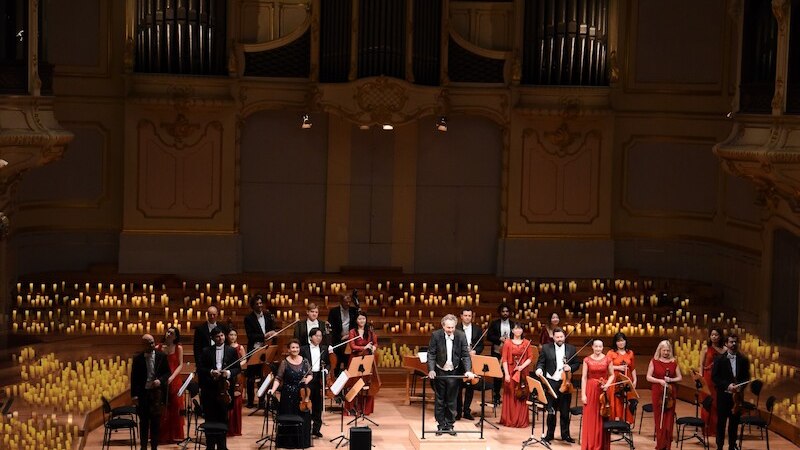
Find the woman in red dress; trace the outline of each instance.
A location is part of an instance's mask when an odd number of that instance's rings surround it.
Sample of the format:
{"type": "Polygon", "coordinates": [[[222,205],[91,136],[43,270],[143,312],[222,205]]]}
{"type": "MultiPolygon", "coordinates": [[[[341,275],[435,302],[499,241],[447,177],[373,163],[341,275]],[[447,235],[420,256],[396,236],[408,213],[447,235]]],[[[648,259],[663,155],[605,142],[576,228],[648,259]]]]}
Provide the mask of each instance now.
{"type": "Polygon", "coordinates": [[[523,338],[523,327],[518,321],[511,324],[512,331],[510,339],[506,340],[503,346],[501,356],[502,366],[505,374],[502,395],[502,407],[500,424],[510,427],[520,428],[529,426],[528,408],[526,402],[527,398],[518,398],[515,394],[520,381],[525,381],[529,366],[534,360],[534,352],[530,340],[523,338]]]}
{"type": "Polygon", "coordinates": [[[610,387],[608,393],[608,397],[610,401],[610,419],[617,420],[623,420],[629,423],[633,427],[635,419],[635,415],[631,410],[630,400],[626,402],[621,389],[624,385],[615,383],[620,382],[624,379],[616,376],[618,374],[623,375],[631,380],[634,390],[637,384],[637,375],[635,367],[634,353],[627,348],[627,342],[626,337],[623,332],[618,332],[614,337],[614,349],[610,350],[607,354],[611,361],[613,371],[615,376],[614,381],[610,387]],[[620,396],[616,395],[619,390],[620,396]]]}
{"type": "Polygon", "coordinates": [[[168,380],[168,395],[166,407],[161,417],[159,443],[166,444],[173,444],[184,439],[184,420],[180,413],[182,406],[182,400],[177,394],[182,384],[182,378],[180,374],[183,364],[183,350],[180,344],[180,333],[174,326],[170,326],[166,331],[163,342],[156,348],[166,354],[171,374],[168,380]]]}
{"type": "MultiPolygon", "coordinates": [[[[237,383],[233,398],[233,404],[229,414],[229,421],[228,436],[242,436],[242,407],[243,403],[242,390],[244,386],[244,370],[242,370],[239,379],[235,380],[231,380],[231,383],[237,383]]],[[[233,328],[227,333],[227,345],[233,348],[237,351],[237,360],[242,358],[246,355],[245,347],[237,342],[238,334],[233,328]]],[[[244,360],[239,363],[242,366],[246,365],[244,360]]]]}
{"type": "Polygon", "coordinates": [[[545,344],[554,342],[553,335],[553,329],[559,326],[560,318],[557,312],[553,312],[550,317],[549,324],[545,325],[542,329],[540,336],[539,341],[540,346],[545,344]]]}
{"type": "MultiPolygon", "coordinates": [[[[373,355],[377,347],[377,337],[372,328],[367,322],[367,318],[364,312],[359,311],[356,320],[356,327],[349,332],[348,339],[356,338],[348,343],[351,350],[350,356],[348,360],[348,365],[353,358],[364,355],[373,355]]],[[[370,395],[360,396],[355,399],[355,402],[363,402],[363,413],[366,415],[372,414],[374,407],[374,396],[370,395]]],[[[353,406],[351,402],[344,402],[345,414],[348,415],[353,406]]]]}
{"type": "Polygon", "coordinates": [[[613,379],[613,373],[611,359],[603,353],[603,341],[596,338],[592,343],[592,354],[583,359],[581,400],[584,406],[582,418],[581,450],[606,450],[610,448],[610,434],[603,429],[603,420],[600,409],[600,397],[602,392],[607,390],[613,379]]]}
{"type": "Polygon", "coordinates": [[[656,439],[656,450],[669,450],[671,446],[675,416],[675,397],[676,393],[674,384],[683,380],[674,355],[671,342],[663,339],[658,345],[653,358],[648,365],[647,380],[651,385],[653,411],[656,439]],[[662,415],[662,399],[664,399],[664,389],[669,386],[666,403],[672,403],[670,409],[663,405],[663,419],[662,415]]]}
{"type": "MultiPolygon", "coordinates": [[[[726,352],[726,348],[723,344],[725,341],[723,332],[720,328],[716,327],[710,330],[708,340],[701,351],[701,366],[699,372],[702,376],[711,394],[712,403],[710,409],[700,408],[701,416],[705,424],[705,430],[707,437],[716,436],[717,416],[717,392],[711,374],[714,361],[718,356],[726,352]]],[[[708,395],[701,393],[700,400],[702,403],[708,395]]]]}

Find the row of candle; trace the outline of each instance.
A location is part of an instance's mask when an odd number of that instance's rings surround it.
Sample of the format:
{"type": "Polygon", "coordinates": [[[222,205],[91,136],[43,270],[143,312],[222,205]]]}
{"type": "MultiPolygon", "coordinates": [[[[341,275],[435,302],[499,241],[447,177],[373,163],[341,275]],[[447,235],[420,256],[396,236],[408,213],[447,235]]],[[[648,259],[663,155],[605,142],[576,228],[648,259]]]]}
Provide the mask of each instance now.
{"type": "Polygon", "coordinates": [[[45,449],[54,450],[72,450],[74,445],[78,440],[79,429],[76,425],[60,423],[55,414],[39,417],[34,415],[25,421],[21,421],[17,411],[8,416],[0,416],[0,448],[11,450],[45,449]]]}
{"type": "Polygon", "coordinates": [[[378,366],[381,367],[396,368],[401,366],[404,355],[416,354],[419,350],[420,347],[416,346],[412,349],[403,343],[398,349],[396,342],[392,342],[391,345],[379,348],[378,366]]]}

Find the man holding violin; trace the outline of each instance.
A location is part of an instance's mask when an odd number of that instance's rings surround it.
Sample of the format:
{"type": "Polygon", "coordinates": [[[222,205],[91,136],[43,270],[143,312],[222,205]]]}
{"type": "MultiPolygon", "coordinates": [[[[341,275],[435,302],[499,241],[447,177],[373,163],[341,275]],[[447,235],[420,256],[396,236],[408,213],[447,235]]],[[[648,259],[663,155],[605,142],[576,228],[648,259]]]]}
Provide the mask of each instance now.
{"type": "MultiPolygon", "coordinates": [[[[301,346],[300,351],[300,355],[311,363],[311,368],[312,378],[308,385],[310,392],[312,423],[312,435],[318,438],[323,437],[321,433],[323,400],[322,391],[322,370],[330,366],[329,361],[329,354],[334,352],[328,344],[322,344],[322,331],[318,328],[312,328],[309,332],[310,344],[301,346]]],[[[332,372],[329,376],[333,376],[332,372]]]]}
{"type": "Polygon", "coordinates": [[[712,369],[712,379],[717,391],[717,408],[718,418],[716,434],[716,443],[719,450],[723,449],[725,441],[726,422],[729,422],[727,431],[729,442],[729,450],[735,450],[737,433],[741,415],[741,403],[744,385],[740,385],[751,379],[749,359],[738,351],[738,334],[729,334],[726,339],[726,345],[727,351],[715,359],[712,369]],[[737,396],[739,401],[738,409],[736,404],[737,396]]]}
{"type": "MultiPolygon", "coordinates": [[[[247,337],[248,345],[251,349],[263,346],[268,339],[275,335],[275,327],[274,318],[270,312],[264,308],[262,294],[257,294],[250,299],[250,305],[252,312],[245,316],[244,321],[245,330],[247,337]]],[[[247,403],[248,408],[254,407],[255,397],[255,385],[256,379],[262,376],[264,364],[251,364],[246,368],[247,379],[246,383],[247,403]]],[[[265,354],[262,351],[262,359],[265,354]]]]}
{"type": "MultiPolygon", "coordinates": [[[[225,334],[221,328],[217,327],[212,330],[210,334],[215,345],[204,349],[197,368],[201,391],[200,395],[206,422],[212,422],[228,424],[229,410],[233,404],[232,400],[234,393],[235,380],[240,371],[236,350],[225,344],[225,334]]],[[[219,435],[207,435],[207,449],[226,450],[226,433],[219,435]]]]}
{"type": "MultiPolygon", "coordinates": [[[[472,324],[473,312],[470,307],[465,307],[461,313],[461,320],[456,329],[463,332],[467,341],[467,345],[470,350],[470,356],[482,353],[484,348],[483,332],[480,326],[472,324]]],[[[473,399],[475,389],[471,383],[466,384],[462,383],[460,387],[457,399],[456,413],[455,420],[459,420],[462,417],[467,420],[475,420],[471,413],[471,403],[473,399]],[[463,403],[462,400],[462,393],[463,395],[463,403]]]]}
{"type": "Polygon", "coordinates": [[[547,432],[544,440],[548,442],[553,441],[556,422],[555,410],[558,410],[560,417],[561,439],[569,443],[576,442],[570,435],[570,416],[569,407],[572,396],[571,381],[572,373],[580,367],[581,362],[574,358],[577,349],[572,345],[565,343],[565,333],[562,328],[557,327],[553,329],[553,343],[543,344],[537,363],[536,375],[540,378],[544,377],[557,395],[556,399],[549,396],[548,403],[547,432]],[[564,384],[566,389],[561,389],[564,384]]]}

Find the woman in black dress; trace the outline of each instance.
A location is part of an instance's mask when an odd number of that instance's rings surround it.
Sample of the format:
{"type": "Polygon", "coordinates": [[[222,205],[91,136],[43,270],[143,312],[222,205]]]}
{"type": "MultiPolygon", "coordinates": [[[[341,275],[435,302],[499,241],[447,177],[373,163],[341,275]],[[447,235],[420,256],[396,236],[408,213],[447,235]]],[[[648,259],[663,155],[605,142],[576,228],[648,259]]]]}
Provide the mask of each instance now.
{"type": "Polygon", "coordinates": [[[304,412],[300,412],[300,388],[310,382],[312,378],[311,369],[311,363],[300,355],[300,342],[296,339],[291,339],[287,344],[288,355],[281,363],[278,370],[275,374],[275,382],[270,392],[272,396],[280,386],[281,395],[278,412],[279,416],[285,414],[291,414],[298,415],[304,419],[302,438],[299,446],[294,436],[276,436],[277,446],[283,448],[306,448],[311,446],[311,432],[310,409],[304,412]]]}

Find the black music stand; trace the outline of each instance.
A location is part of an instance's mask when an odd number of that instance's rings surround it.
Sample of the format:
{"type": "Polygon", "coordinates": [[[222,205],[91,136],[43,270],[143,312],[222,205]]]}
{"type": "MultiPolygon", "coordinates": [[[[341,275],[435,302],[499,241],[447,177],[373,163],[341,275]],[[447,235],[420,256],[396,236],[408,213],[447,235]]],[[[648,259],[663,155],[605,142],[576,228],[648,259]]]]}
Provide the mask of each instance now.
{"type": "MultiPolygon", "coordinates": [[[[357,357],[353,357],[348,367],[347,371],[349,378],[354,378],[359,377],[362,381],[364,376],[371,375],[374,361],[374,355],[364,355],[357,357]]],[[[359,419],[366,421],[375,426],[379,426],[379,424],[370,419],[364,412],[367,394],[366,389],[361,388],[358,399],[355,403],[356,407],[355,409],[356,413],[354,417],[347,425],[354,424],[353,426],[357,428],[359,419]]]]}
{"type": "MultiPolygon", "coordinates": [[[[702,392],[708,396],[711,396],[711,392],[701,376],[694,380],[695,382],[695,414],[694,418],[700,419],[700,414],[699,410],[701,402],[700,401],[700,392],[702,392]]],[[[706,442],[706,437],[698,434],[697,432],[698,428],[694,427],[694,431],[692,436],[684,437],[679,436],[675,443],[679,443],[685,440],[696,439],[700,442],[703,447],[707,447],[706,442]]],[[[687,426],[695,426],[691,424],[679,424],[679,431],[682,427],[684,431],[687,426]]],[[[678,418],[677,420],[686,419],[684,418],[678,418]]]]}
{"type": "MultiPolygon", "coordinates": [[[[503,374],[499,361],[496,357],[481,355],[472,355],[471,358],[473,372],[478,372],[474,369],[480,368],[480,373],[482,378],[481,383],[486,383],[486,377],[491,377],[495,379],[502,378],[503,374]]],[[[500,428],[495,424],[490,422],[485,419],[485,392],[486,390],[484,385],[482,385],[481,394],[481,411],[479,421],[475,423],[475,427],[481,427],[482,431],[485,422],[497,430],[500,428]]]]}
{"type": "MultiPolygon", "coordinates": [[[[625,419],[626,411],[628,411],[629,406],[628,393],[633,392],[638,400],[639,394],[633,386],[632,380],[627,375],[620,373],[616,373],[617,377],[621,378],[622,380],[615,391],[615,396],[621,397],[623,404],[623,417],[619,418],[622,422],[626,422],[625,419]]],[[[632,430],[630,434],[623,432],[621,437],[617,439],[611,440],[611,442],[616,442],[624,439],[629,445],[630,447],[634,447],[633,441],[632,430]]],[[[635,418],[635,411],[631,411],[631,413],[635,418]]]]}
{"type": "Polygon", "coordinates": [[[191,383],[195,375],[194,373],[190,373],[178,391],[178,397],[184,397],[184,409],[186,416],[187,427],[186,436],[182,441],[177,444],[182,450],[184,450],[192,443],[197,442],[190,436],[192,417],[194,414],[194,410],[192,406],[192,398],[198,394],[199,390],[197,383],[191,383]]]}
{"type": "Polygon", "coordinates": [[[266,445],[268,441],[272,441],[272,437],[270,432],[269,425],[270,407],[274,401],[276,401],[275,397],[268,392],[268,388],[272,383],[274,375],[270,374],[266,376],[258,390],[256,396],[260,399],[264,396],[264,401],[265,405],[264,412],[264,421],[262,425],[262,430],[261,437],[255,442],[259,444],[259,449],[266,445]]]}
{"type": "Polygon", "coordinates": [[[541,382],[529,376],[526,376],[526,380],[532,392],[536,391],[536,397],[533,402],[531,425],[531,433],[530,438],[522,442],[522,449],[536,444],[540,444],[549,449],[551,448],[549,443],[545,440],[536,438],[535,430],[537,411],[537,403],[546,407],[547,403],[547,400],[544,389],[541,382]]]}
{"type": "MultiPolygon", "coordinates": [[[[265,364],[269,367],[270,362],[274,360],[278,350],[278,346],[265,344],[257,350],[248,358],[246,363],[248,368],[252,365],[258,365],[265,364]]],[[[259,401],[256,408],[249,413],[248,416],[252,416],[258,411],[264,409],[262,406],[263,402],[259,401]]],[[[258,395],[256,396],[259,398],[262,396],[258,395]]],[[[262,370],[262,376],[264,376],[262,370]]]]}
{"type": "MultiPolygon", "coordinates": [[[[346,400],[352,402],[355,397],[360,393],[365,384],[364,380],[362,379],[357,380],[347,393],[347,395],[344,394],[344,385],[349,378],[347,371],[342,371],[331,389],[333,393],[340,398],[343,404],[346,400]]],[[[336,449],[348,442],[349,440],[344,433],[344,415],[345,409],[343,406],[340,416],[340,429],[341,435],[329,440],[329,442],[339,441],[337,442],[336,449]]]]}

